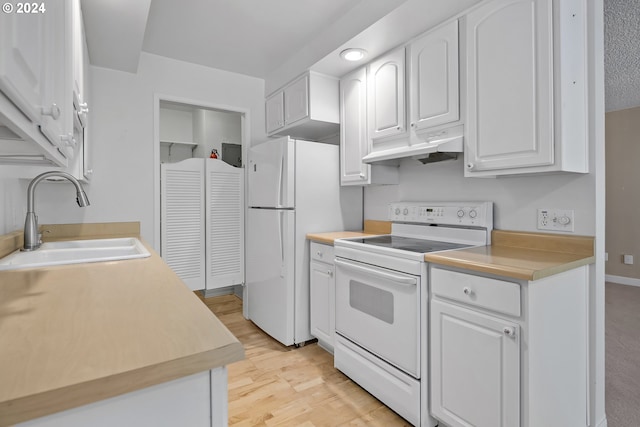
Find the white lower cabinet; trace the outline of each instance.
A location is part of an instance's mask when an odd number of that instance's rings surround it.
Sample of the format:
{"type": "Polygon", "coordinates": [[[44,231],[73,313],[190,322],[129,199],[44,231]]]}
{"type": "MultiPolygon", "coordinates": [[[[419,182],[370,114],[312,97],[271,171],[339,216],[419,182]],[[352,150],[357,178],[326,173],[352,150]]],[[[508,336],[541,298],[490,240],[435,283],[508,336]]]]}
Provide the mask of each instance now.
{"type": "Polygon", "coordinates": [[[333,246],[312,242],[310,244],[311,251],[310,274],[310,316],[311,334],[318,339],[319,345],[333,353],[334,343],[335,319],[335,269],[333,261],[333,246]]]}
{"type": "Polygon", "coordinates": [[[223,366],[128,393],[17,424],[15,427],[109,427],[113,426],[130,427],[144,426],[165,427],[183,426],[198,427],[226,427],[228,423],[227,368],[223,366]]]}
{"type": "Polygon", "coordinates": [[[588,426],[587,385],[588,267],[584,266],[533,281],[519,280],[431,265],[430,270],[431,284],[430,315],[430,412],[440,422],[440,426],[457,427],[493,427],[588,426]]]}
{"type": "Polygon", "coordinates": [[[520,374],[519,360],[520,356],[519,325],[493,316],[489,316],[437,300],[432,302],[431,309],[432,348],[440,350],[431,353],[433,386],[431,392],[433,415],[451,425],[462,426],[519,426],[520,374]]]}

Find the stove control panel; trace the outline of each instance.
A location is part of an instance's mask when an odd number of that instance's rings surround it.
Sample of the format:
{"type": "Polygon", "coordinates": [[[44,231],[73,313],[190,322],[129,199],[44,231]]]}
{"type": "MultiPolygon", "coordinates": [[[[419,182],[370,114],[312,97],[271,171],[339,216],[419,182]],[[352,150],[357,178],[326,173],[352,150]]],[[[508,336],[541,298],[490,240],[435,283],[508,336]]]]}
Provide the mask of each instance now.
{"type": "Polygon", "coordinates": [[[393,222],[401,222],[425,224],[459,225],[463,226],[479,227],[491,229],[493,224],[493,206],[492,202],[441,202],[437,203],[429,202],[398,202],[389,205],[389,220],[393,222]]]}

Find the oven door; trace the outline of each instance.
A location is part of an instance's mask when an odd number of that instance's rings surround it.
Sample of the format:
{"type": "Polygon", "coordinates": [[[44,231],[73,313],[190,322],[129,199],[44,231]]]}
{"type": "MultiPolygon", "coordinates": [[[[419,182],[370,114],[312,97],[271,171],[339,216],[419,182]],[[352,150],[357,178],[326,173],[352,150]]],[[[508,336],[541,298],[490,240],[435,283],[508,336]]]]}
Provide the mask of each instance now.
{"type": "Polygon", "coordinates": [[[381,358],[416,378],[420,378],[419,363],[419,323],[420,277],[336,257],[336,332],[381,358]]]}

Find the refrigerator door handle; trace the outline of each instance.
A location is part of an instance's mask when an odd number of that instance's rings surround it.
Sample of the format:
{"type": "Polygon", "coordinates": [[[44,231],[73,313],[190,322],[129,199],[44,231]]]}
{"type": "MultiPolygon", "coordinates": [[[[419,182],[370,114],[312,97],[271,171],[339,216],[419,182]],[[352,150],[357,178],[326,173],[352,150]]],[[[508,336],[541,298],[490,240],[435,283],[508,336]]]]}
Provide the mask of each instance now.
{"type": "Polygon", "coordinates": [[[284,211],[278,211],[279,219],[279,230],[278,234],[279,240],[279,244],[281,252],[281,264],[280,273],[281,277],[285,277],[285,259],[284,236],[284,226],[283,222],[284,218],[284,211]]]}
{"type": "Polygon", "coordinates": [[[283,152],[282,155],[280,159],[280,169],[278,179],[278,207],[283,207],[283,188],[285,160],[285,156],[283,152]]]}

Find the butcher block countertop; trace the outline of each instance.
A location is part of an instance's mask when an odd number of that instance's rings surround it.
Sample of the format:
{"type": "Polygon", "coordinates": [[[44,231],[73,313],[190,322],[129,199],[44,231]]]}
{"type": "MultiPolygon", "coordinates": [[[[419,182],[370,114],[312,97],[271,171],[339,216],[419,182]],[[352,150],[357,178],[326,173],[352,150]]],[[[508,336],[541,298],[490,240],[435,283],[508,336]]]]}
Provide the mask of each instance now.
{"type": "Polygon", "coordinates": [[[595,262],[594,249],[594,238],[587,236],[566,236],[554,234],[518,232],[511,231],[493,230],[492,235],[492,245],[465,249],[425,254],[425,261],[432,263],[524,280],[533,281],[595,262]]]}
{"type": "MultiPolygon", "coordinates": [[[[140,259],[47,267],[0,272],[0,426],[6,426],[100,400],[225,365],[244,358],[244,350],[240,343],[150,247],[146,245],[152,256],[140,259]]],[[[138,223],[90,224],[46,227],[45,240],[80,238],[139,236],[138,223]]],[[[0,256],[6,255],[7,249],[21,244],[21,232],[0,237],[0,256]]]]}
{"type": "Polygon", "coordinates": [[[336,239],[345,238],[354,238],[372,235],[390,234],[391,230],[391,223],[387,221],[365,220],[364,223],[364,231],[340,231],[316,233],[308,233],[306,236],[307,239],[318,243],[333,245],[336,239]]]}

